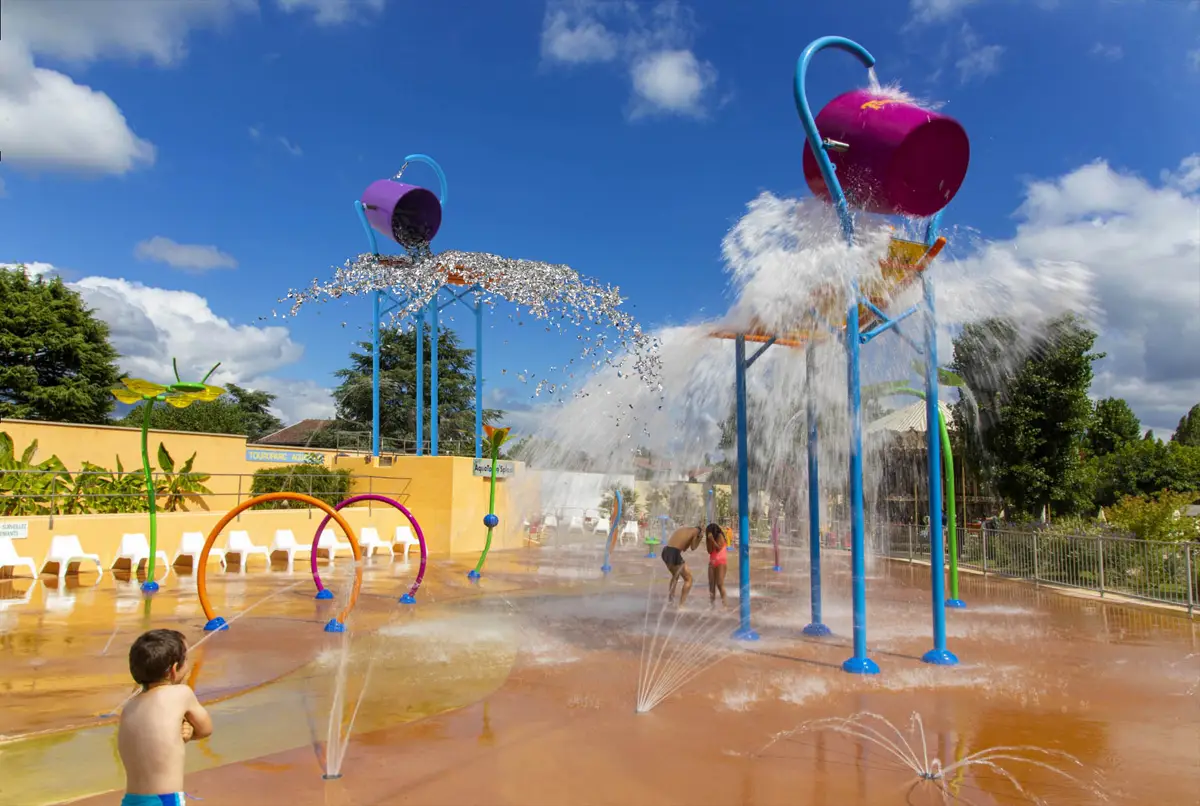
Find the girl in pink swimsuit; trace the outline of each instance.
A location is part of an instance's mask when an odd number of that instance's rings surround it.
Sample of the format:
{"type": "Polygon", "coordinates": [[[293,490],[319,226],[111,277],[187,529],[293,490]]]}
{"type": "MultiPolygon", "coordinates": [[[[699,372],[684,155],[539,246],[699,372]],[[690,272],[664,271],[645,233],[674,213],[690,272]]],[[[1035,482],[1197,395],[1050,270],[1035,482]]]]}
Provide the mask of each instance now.
{"type": "Polygon", "coordinates": [[[710,559],[708,571],[708,575],[710,594],[710,605],[715,605],[716,596],[719,591],[723,607],[726,605],[726,594],[724,584],[727,568],[727,552],[728,542],[721,528],[715,524],[709,524],[706,528],[706,547],[710,559]]]}

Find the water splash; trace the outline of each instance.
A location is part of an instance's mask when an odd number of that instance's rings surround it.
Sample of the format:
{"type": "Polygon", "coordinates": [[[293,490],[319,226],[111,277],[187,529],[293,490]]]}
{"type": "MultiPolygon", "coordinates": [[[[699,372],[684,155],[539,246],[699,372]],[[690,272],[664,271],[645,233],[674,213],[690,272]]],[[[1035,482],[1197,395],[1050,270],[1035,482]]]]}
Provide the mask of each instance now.
{"type": "Polygon", "coordinates": [[[918,783],[927,783],[938,788],[945,799],[957,799],[957,795],[948,788],[948,782],[955,777],[961,777],[975,768],[993,773],[1009,784],[1024,801],[1041,806],[1047,802],[1030,791],[1005,764],[1018,765],[1051,773],[1083,789],[1100,801],[1109,800],[1104,792],[1062,768],[1084,769],[1084,765],[1074,756],[1065,752],[1028,745],[992,747],[969,754],[954,763],[946,764],[930,754],[929,743],[920,713],[911,714],[908,735],[880,714],[863,711],[846,718],[834,717],[807,722],[792,730],[778,734],[760,750],[760,754],[779,741],[807,733],[830,731],[879,748],[911,772],[918,783]]]}

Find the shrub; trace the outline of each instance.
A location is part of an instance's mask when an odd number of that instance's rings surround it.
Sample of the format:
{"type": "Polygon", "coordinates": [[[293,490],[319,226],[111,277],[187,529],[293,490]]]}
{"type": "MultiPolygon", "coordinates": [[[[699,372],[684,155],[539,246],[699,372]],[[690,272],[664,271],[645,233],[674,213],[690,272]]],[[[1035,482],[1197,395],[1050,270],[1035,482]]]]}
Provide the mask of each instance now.
{"type": "MultiPolygon", "coordinates": [[[[277,492],[299,493],[312,496],[334,507],[349,495],[352,479],[350,471],[346,469],[331,470],[312,464],[296,464],[255,470],[251,491],[255,495],[277,492]]],[[[254,509],[303,509],[308,505],[300,501],[279,500],[256,505],[254,509]]]]}
{"type": "Polygon", "coordinates": [[[1141,539],[1159,541],[1184,541],[1200,539],[1200,518],[1190,517],[1182,512],[1199,497],[1200,492],[1180,493],[1165,491],[1149,496],[1126,496],[1107,512],[1107,519],[1113,525],[1131,532],[1141,539]]]}

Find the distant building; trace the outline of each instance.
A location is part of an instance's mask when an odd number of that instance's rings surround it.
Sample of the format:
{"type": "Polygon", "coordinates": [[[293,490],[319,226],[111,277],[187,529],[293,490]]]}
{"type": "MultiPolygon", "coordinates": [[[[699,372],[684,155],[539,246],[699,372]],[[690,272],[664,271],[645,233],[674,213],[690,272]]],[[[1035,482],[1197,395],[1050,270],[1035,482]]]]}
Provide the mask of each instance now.
{"type": "Polygon", "coordinates": [[[310,419],[305,419],[259,439],[253,444],[303,448],[309,447],[314,434],[324,428],[333,424],[334,420],[310,419]]]}

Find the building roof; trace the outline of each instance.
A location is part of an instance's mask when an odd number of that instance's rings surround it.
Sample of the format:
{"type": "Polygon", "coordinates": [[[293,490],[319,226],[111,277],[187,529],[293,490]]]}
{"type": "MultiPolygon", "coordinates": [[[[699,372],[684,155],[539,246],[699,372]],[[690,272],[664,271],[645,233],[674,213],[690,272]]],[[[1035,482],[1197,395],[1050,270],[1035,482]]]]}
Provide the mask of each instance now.
{"type": "Polygon", "coordinates": [[[259,439],[254,444],[269,445],[276,445],[294,447],[307,447],[314,433],[335,422],[334,420],[311,419],[305,419],[259,439]]]}
{"type": "MultiPolygon", "coordinates": [[[[868,434],[887,432],[900,433],[909,432],[926,433],[926,418],[925,401],[920,400],[910,405],[890,413],[868,424],[865,430],[868,434]]],[[[939,408],[947,423],[948,430],[953,431],[952,409],[939,399],[939,408]]]]}

